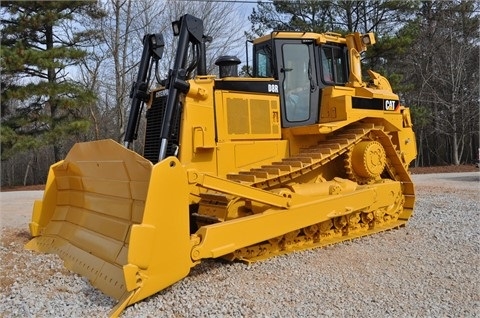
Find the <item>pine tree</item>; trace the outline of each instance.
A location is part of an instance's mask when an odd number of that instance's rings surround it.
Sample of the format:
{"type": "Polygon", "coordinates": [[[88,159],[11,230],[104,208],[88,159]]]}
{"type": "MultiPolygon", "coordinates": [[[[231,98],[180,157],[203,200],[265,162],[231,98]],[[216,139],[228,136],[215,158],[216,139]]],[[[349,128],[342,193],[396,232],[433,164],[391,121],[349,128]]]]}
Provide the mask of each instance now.
{"type": "Polygon", "coordinates": [[[89,124],[84,115],[85,106],[94,101],[95,95],[72,78],[77,64],[88,54],[81,46],[95,36],[95,30],[86,30],[77,20],[86,17],[93,18],[100,17],[102,13],[98,9],[95,1],[2,1],[0,64],[2,69],[1,80],[1,113],[2,117],[1,132],[1,148],[2,161],[22,151],[37,149],[46,145],[52,145],[55,161],[62,159],[65,154],[64,150],[66,142],[73,137],[77,137],[88,129],[89,124]]]}
{"type": "Polygon", "coordinates": [[[345,1],[339,0],[329,1],[299,0],[297,1],[283,1],[259,2],[257,7],[248,18],[252,23],[252,29],[249,35],[252,37],[265,35],[273,30],[279,30],[313,32],[336,32],[342,34],[357,32],[363,33],[374,32],[376,37],[376,45],[369,49],[362,57],[362,63],[365,69],[372,69],[387,76],[392,86],[396,90],[405,88],[400,83],[402,78],[398,72],[389,66],[392,60],[396,59],[399,54],[403,54],[413,40],[409,37],[398,38],[395,33],[404,22],[414,18],[419,5],[416,1],[397,1],[383,0],[345,1]]]}

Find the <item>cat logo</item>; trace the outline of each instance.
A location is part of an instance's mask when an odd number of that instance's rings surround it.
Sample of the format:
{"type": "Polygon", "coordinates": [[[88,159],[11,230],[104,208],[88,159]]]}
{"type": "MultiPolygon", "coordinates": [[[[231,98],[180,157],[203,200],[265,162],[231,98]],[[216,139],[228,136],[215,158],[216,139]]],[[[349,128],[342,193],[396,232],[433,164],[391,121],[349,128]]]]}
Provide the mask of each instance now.
{"type": "Polygon", "coordinates": [[[388,111],[394,111],[395,109],[395,108],[397,101],[395,100],[385,100],[384,103],[385,101],[384,105],[384,109],[388,111]]]}

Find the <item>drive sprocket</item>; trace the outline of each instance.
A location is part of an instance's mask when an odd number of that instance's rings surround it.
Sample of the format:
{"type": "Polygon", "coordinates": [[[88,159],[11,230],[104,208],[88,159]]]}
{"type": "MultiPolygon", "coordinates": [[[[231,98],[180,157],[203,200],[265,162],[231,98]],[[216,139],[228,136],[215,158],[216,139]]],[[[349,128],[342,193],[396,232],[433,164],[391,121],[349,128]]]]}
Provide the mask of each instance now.
{"type": "Polygon", "coordinates": [[[380,179],[381,175],[385,168],[387,161],[385,150],[380,142],[373,140],[363,140],[352,147],[345,155],[345,169],[347,174],[350,179],[360,184],[368,184],[380,179]]]}

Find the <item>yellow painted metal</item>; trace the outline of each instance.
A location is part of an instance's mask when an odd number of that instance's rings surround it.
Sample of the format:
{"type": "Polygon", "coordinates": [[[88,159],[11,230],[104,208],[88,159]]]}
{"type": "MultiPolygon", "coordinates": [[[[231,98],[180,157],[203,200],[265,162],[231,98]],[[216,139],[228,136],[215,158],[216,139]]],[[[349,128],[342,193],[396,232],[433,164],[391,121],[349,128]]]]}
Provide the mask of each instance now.
{"type": "Polygon", "coordinates": [[[360,177],[367,178],[372,178],[379,177],[383,171],[385,167],[386,163],[386,155],[384,150],[382,146],[379,142],[375,141],[362,141],[356,145],[353,149],[352,154],[352,165],[354,170],[360,177]]]}
{"type": "Polygon", "coordinates": [[[64,260],[67,268],[89,278],[92,284],[107,294],[120,300],[117,310],[151,295],[177,281],[188,274],[191,266],[188,209],[188,184],[185,170],[176,158],[168,158],[154,166],[148,160],[110,140],[76,144],[64,160],[51,167],[43,202],[36,202],[31,225],[33,239],[27,244],[26,248],[49,253],[56,253],[64,260]],[[173,240],[176,244],[164,244],[173,240]]]}
{"type": "Polygon", "coordinates": [[[124,270],[127,285],[135,285],[139,290],[127,305],[134,303],[159,291],[176,282],[187,275],[193,264],[189,256],[190,250],[188,196],[187,175],[184,168],[176,158],[170,157],[154,166],[151,175],[142,223],[132,225],[128,253],[128,263],[124,267],[136,268],[132,272],[124,270]],[[176,242],[170,245],[166,242],[176,242]]]}
{"type": "Polygon", "coordinates": [[[198,180],[199,185],[208,189],[214,190],[230,194],[266,204],[277,207],[288,207],[291,203],[291,197],[284,195],[274,193],[270,191],[267,191],[240,184],[240,183],[209,175],[202,175],[198,180]]]}
{"type": "Polygon", "coordinates": [[[127,261],[128,238],[131,224],[141,222],[152,164],[132,151],[127,151],[121,146],[110,140],[102,141],[76,144],[64,160],[51,167],[45,192],[43,202],[35,204],[35,209],[30,227],[34,236],[40,235],[27,244],[27,248],[60,255],[68,268],[89,278],[92,284],[116,299],[122,297],[126,291],[122,268],[127,261]]]}
{"type": "MultiPolygon", "coordinates": [[[[197,170],[214,174],[218,174],[217,165],[217,150],[214,108],[214,76],[200,76],[188,81],[192,89],[186,96],[182,96],[182,102],[184,106],[182,115],[180,141],[181,148],[178,156],[183,165],[189,169],[197,170]]],[[[189,197],[188,202],[193,204],[199,201],[199,189],[192,185],[188,189],[189,197]]]]}
{"type": "Polygon", "coordinates": [[[280,108],[279,97],[266,94],[252,93],[240,93],[218,90],[215,94],[216,107],[215,112],[217,120],[217,137],[219,142],[223,142],[235,140],[256,140],[277,139],[281,139],[280,118],[280,108]]]}
{"type": "Polygon", "coordinates": [[[401,186],[399,182],[386,182],[372,186],[364,186],[355,191],[342,195],[316,196],[304,196],[292,194],[292,200],[288,209],[271,208],[262,213],[220,223],[204,226],[195,234],[202,238],[201,243],[192,249],[192,259],[197,260],[204,258],[214,258],[231,253],[240,248],[264,241],[292,231],[298,229],[359,210],[366,211],[373,211],[384,206],[389,206],[392,202],[401,192],[401,186]]]}
{"type": "Polygon", "coordinates": [[[400,154],[407,167],[410,162],[414,160],[417,154],[417,148],[415,135],[413,129],[413,125],[411,121],[410,110],[403,107],[401,110],[403,121],[403,125],[402,129],[398,131],[397,136],[398,140],[397,143],[400,149],[400,154]]]}
{"type": "MultiPolygon", "coordinates": [[[[188,93],[184,98],[184,108],[181,125],[181,149],[179,153],[179,158],[183,165],[194,175],[194,170],[226,178],[229,173],[236,172],[280,160],[288,155],[288,140],[281,140],[279,97],[274,95],[251,93],[245,93],[241,94],[224,90],[214,90],[215,81],[220,82],[225,79],[214,80],[213,76],[201,76],[189,81],[194,93],[188,93]]],[[[198,202],[200,189],[196,187],[194,182],[190,182],[190,203],[198,202]]],[[[236,81],[270,82],[270,79],[246,79],[236,78],[236,81]]]]}
{"type": "Polygon", "coordinates": [[[357,97],[369,99],[399,100],[398,96],[390,91],[386,90],[381,90],[365,87],[356,87],[358,88],[335,86],[323,88],[322,99],[322,105],[320,109],[320,124],[303,127],[297,127],[294,131],[298,134],[307,134],[330,133],[351,123],[370,117],[376,117],[385,121],[399,129],[403,128],[403,119],[397,112],[378,110],[372,110],[356,109],[352,108],[352,97],[357,97]]]}
{"type": "MultiPolygon", "coordinates": [[[[334,42],[348,45],[353,68],[348,86],[331,86],[322,89],[319,124],[300,127],[280,128],[280,96],[258,93],[231,90],[215,89],[215,83],[232,79],[216,79],[212,76],[199,76],[189,81],[190,91],[180,97],[183,107],[180,132],[180,147],[178,159],[171,157],[153,165],[146,159],[110,140],[76,144],[66,159],[51,166],[43,200],[35,202],[30,231],[35,238],[26,245],[28,249],[59,254],[69,269],[89,278],[92,284],[120,301],[110,314],[115,317],[127,306],[153,294],[186,276],[191,268],[205,258],[213,258],[237,253],[242,258],[243,249],[272,249],[264,257],[281,252],[275,244],[283,240],[285,251],[295,250],[291,246],[308,242],[315,247],[325,243],[313,235],[332,235],[325,241],[330,243],[365,235],[404,224],[411,215],[414,204],[414,187],[407,168],[416,155],[415,139],[408,109],[403,107],[392,111],[352,109],[352,98],[378,99],[398,101],[387,80],[376,72],[370,72],[373,84],[362,83],[358,54],[375,39],[356,34],[346,39],[337,34],[276,32],[255,42],[277,37],[313,39],[318,43],[334,42]],[[190,233],[190,208],[193,220],[201,221],[197,233],[190,233]],[[392,223],[378,221],[390,214],[394,215],[392,223]]],[[[234,81],[268,82],[273,79],[235,78],[234,81]]]]}
{"type": "Polygon", "coordinates": [[[346,43],[346,39],[341,34],[330,32],[324,33],[318,34],[320,33],[304,32],[283,32],[274,32],[268,35],[258,38],[254,40],[254,44],[261,43],[275,38],[288,39],[311,39],[315,40],[316,44],[323,44],[328,42],[332,42],[342,44],[346,43]]]}
{"type": "Polygon", "coordinates": [[[44,193],[43,200],[36,200],[34,203],[34,207],[32,215],[32,220],[29,224],[30,233],[33,237],[40,235],[43,230],[51,219],[56,207],[57,191],[56,180],[54,175],[56,168],[63,165],[63,160],[54,164],[50,167],[44,193]]]}
{"type": "Polygon", "coordinates": [[[358,185],[356,182],[346,179],[336,177],[331,181],[320,182],[312,183],[305,183],[295,184],[289,187],[294,193],[306,196],[331,195],[336,195],[342,193],[348,193],[352,192],[356,190],[358,185]]]}
{"type": "Polygon", "coordinates": [[[216,166],[214,152],[216,147],[215,134],[213,91],[214,80],[212,76],[202,76],[189,81],[189,84],[192,88],[184,98],[184,106],[182,122],[182,126],[181,143],[183,151],[179,154],[181,162],[185,165],[191,165],[203,171],[216,171],[216,166]]]}
{"type": "Polygon", "coordinates": [[[268,140],[264,141],[244,141],[228,142],[218,143],[217,148],[218,176],[225,177],[230,173],[246,170],[255,167],[259,167],[266,164],[280,160],[288,155],[288,142],[285,140],[268,140]]]}
{"type": "MultiPolygon", "coordinates": [[[[197,250],[192,257],[218,257],[213,255],[224,255],[228,259],[239,259],[253,261],[270,257],[295,250],[322,246],[402,226],[411,215],[414,199],[413,185],[406,169],[389,135],[381,127],[365,124],[357,124],[328,139],[304,149],[293,157],[306,159],[302,165],[293,164],[290,169],[275,176],[265,175],[246,183],[266,187],[270,184],[277,184],[277,180],[285,180],[277,186],[285,187],[295,193],[282,192],[292,198],[285,214],[267,204],[262,207],[252,202],[244,202],[243,208],[240,200],[225,197],[225,203],[218,205],[214,215],[222,219],[221,223],[202,226],[197,234],[199,249],[203,241],[215,240],[203,253],[197,250]],[[349,149],[353,149],[357,143],[363,144],[363,140],[371,140],[376,147],[381,142],[383,150],[389,159],[386,169],[391,178],[385,176],[380,180],[376,174],[373,179],[368,181],[368,187],[360,186],[355,182],[334,177],[341,174],[347,159],[337,155],[349,149]],[[273,235],[266,220],[272,213],[280,212],[270,219],[270,227],[279,227],[286,231],[292,220],[282,222],[282,217],[297,205],[299,206],[302,198],[308,206],[311,212],[321,216],[324,207],[329,208],[327,203],[332,201],[337,210],[319,219],[319,223],[311,223],[305,227],[300,227],[265,240],[265,237],[254,237],[259,242],[242,247],[249,238],[238,237],[246,228],[256,229],[247,236],[257,235],[256,230],[273,235]],[[354,204],[369,202],[368,192],[357,192],[368,188],[377,193],[381,201],[374,205],[356,210],[357,206],[351,204],[351,200],[345,200],[348,195],[355,196],[354,204]],[[216,239],[220,236],[222,224],[229,227],[230,243],[216,239]],[[394,183],[398,186],[393,189],[384,188],[387,183],[394,183]],[[221,215],[239,215],[236,220],[221,215]],[[242,221],[253,223],[240,225],[233,221],[242,221]],[[316,205],[318,198],[326,200],[316,205]],[[290,179],[295,174],[296,178],[290,179]]],[[[215,208],[215,202],[207,200],[199,204],[215,208]]],[[[307,218],[302,214],[296,214],[301,219],[307,218]]],[[[308,222],[316,222],[312,217],[308,222]]],[[[296,135],[289,140],[295,141],[296,135]]],[[[234,180],[243,180],[237,176],[234,180]]],[[[222,189],[229,189],[226,184],[222,189]]],[[[254,168],[251,175],[255,175],[254,168]]]]}

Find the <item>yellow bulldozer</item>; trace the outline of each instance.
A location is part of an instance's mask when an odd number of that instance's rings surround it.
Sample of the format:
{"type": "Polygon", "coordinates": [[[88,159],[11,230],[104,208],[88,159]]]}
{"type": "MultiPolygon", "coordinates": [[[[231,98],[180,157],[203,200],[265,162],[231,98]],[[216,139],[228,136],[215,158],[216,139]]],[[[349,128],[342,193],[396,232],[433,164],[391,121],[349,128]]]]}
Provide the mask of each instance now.
{"type": "Polygon", "coordinates": [[[275,32],[253,41],[252,72],[251,77],[239,77],[237,68],[240,60],[233,56],[218,57],[219,76],[206,74],[206,42],[211,40],[204,32],[202,20],[190,15],[185,15],[171,24],[178,43],[173,67],[164,81],[158,77],[157,65],[163,54],[164,42],[162,34],[147,34],[143,41],[143,50],[136,82],[132,86],[130,115],[123,146],[110,139],[75,144],[65,159],[51,166],[43,199],[35,202],[30,229],[33,238],[25,248],[60,255],[67,268],[88,278],[92,285],[119,301],[110,314],[117,317],[125,307],[156,293],[187,276],[191,268],[205,259],[218,258],[251,262],[294,251],[319,247],[403,226],[411,216],[414,205],[414,187],[408,171],[409,164],[416,157],[416,145],[409,109],[402,105],[385,77],[369,70],[369,81],[362,80],[361,53],[375,43],[374,35],[355,33],[344,36],[335,33],[275,32]],[[132,151],[140,127],[144,127],[143,154],[132,151]],[[153,72],[158,85],[149,83],[153,72]],[[139,125],[144,114],[146,124],[139,125]]]}

